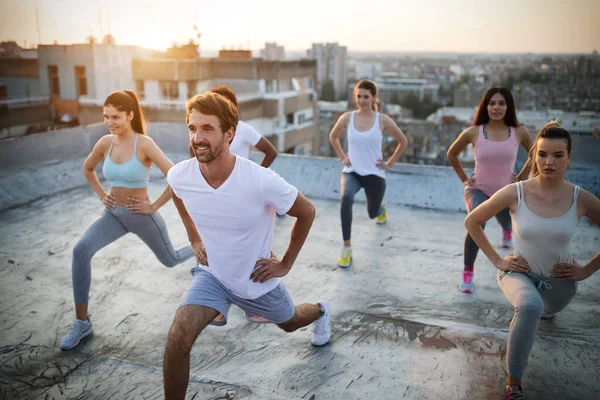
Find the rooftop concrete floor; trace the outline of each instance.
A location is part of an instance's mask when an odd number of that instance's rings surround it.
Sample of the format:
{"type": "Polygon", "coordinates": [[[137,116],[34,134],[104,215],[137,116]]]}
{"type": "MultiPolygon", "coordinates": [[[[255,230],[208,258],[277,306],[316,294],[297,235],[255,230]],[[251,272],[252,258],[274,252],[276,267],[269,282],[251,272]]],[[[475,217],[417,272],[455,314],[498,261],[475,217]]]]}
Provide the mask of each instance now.
{"type": "MultiPolygon", "coordinates": [[[[291,273],[283,279],[296,303],[327,299],[331,305],[333,334],[330,344],[319,349],[310,345],[310,327],[288,335],[274,326],[248,323],[234,306],[227,327],[208,327],[196,342],[191,355],[190,399],[498,399],[502,398],[507,330],[514,312],[496,284],[495,269],[481,253],[476,266],[476,292],[470,296],[457,291],[462,264],[463,214],[391,206],[388,225],[379,226],[367,218],[364,204],[356,203],[353,235],[354,265],[346,271],[335,266],[341,246],[338,202],[316,200],[317,218],[307,241],[291,273]]],[[[167,333],[179,299],[189,283],[192,260],[171,269],[164,268],[141,241],[130,234],[99,252],[92,261],[93,275],[90,306],[95,332],[76,350],[62,352],[57,345],[74,318],[70,275],[71,249],[84,230],[101,213],[101,206],[89,188],[81,188],[0,214],[0,398],[14,399],[162,399],[162,362],[167,333]]],[[[600,273],[581,284],[573,303],[552,321],[542,321],[524,381],[527,399],[600,399],[600,273]]],[[[600,229],[583,220],[574,239],[574,253],[580,263],[589,260],[600,248],[600,229]]],[[[161,210],[176,248],[186,244],[186,234],[171,202],[161,210]]],[[[279,256],[285,250],[293,218],[278,218],[274,250],[279,256]]],[[[486,231],[497,244],[501,238],[500,227],[492,221],[486,231]]],[[[164,181],[151,183],[151,193],[156,197],[164,186],[164,181]]]]}

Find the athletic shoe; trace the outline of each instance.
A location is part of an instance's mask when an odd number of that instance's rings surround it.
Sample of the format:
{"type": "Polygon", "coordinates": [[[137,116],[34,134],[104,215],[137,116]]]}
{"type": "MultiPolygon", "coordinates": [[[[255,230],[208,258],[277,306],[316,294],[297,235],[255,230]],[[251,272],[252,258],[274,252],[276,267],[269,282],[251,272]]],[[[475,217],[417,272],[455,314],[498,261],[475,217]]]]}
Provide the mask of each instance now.
{"type": "Polygon", "coordinates": [[[474,277],[474,273],[469,271],[464,271],[463,273],[462,282],[459,286],[459,288],[462,292],[467,293],[473,293],[474,289],[474,285],[473,281],[474,277]]]}
{"type": "Polygon", "coordinates": [[[387,220],[387,209],[386,204],[384,201],[381,206],[380,212],[378,216],[376,218],[376,223],[379,224],[386,224],[387,220]]]}
{"type": "Polygon", "coordinates": [[[331,335],[331,321],[329,307],[327,301],[318,302],[322,309],[322,314],[319,319],[316,320],[313,325],[311,343],[316,346],[322,346],[329,342],[331,335]]]}
{"type": "Polygon", "coordinates": [[[61,349],[66,350],[72,349],[78,345],[82,339],[91,334],[93,331],[91,320],[90,321],[89,316],[87,321],[76,319],[68,333],[62,339],[60,345],[61,349]]]}
{"type": "Polygon", "coordinates": [[[506,249],[510,249],[513,247],[512,244],[512,232],[510,231],[504,231],[503,229],[503,234],[502,247],[506,249]]]}
{"type": "Polygon", "coordinates": [[[548,320],[549,320],[553,319],[556,315],[556,313],[548,313],[544,311],[543,313],[542,311],[541,319],[548,320]]]}
{"type": "Polygon", "coordinates": [[[338,261],[338,266],[339,266],[343,268],[347,268],[351,266],[352,262],[352,248],[350,247],[344,247],[342,251],[341,255],[338,261]]]}
{"type": "Polygon", "coordinates": [[[521,386],[517,385],[510,385],[512,386],[507,385],[505,388],[504,395],[505,400],[524,400],[525,398],[523,394],[523,391],[521,386]]]}

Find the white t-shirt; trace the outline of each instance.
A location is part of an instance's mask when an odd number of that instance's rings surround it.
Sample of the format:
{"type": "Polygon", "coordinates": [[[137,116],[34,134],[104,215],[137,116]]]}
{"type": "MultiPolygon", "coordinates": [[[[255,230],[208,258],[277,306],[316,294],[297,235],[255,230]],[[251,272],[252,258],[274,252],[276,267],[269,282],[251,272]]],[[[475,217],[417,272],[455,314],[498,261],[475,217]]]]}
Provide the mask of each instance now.
{"type": "Polygon", "coordinates": [[[259,142],[262,137],[251,125],[242,121],[239,121],[237,126],[235,135],[233,140],[230,146],[230,151],[235,154],[243,157],[248,159],[249,153],[249,146],[255,146],[259,142]]]}
{"type": "Polygon", "coordinates": [[[297,199],[298,190],[273,171],[262,167],[245,158],[237,156],[233,172],[219,188],[214,189],[207,183],[200,170],[198,161],[194,158],[179,163],[169,170],[167,179],[176,196],[182,200],[197,229],[206,249],[209,266],[198,266],[210,273],[237,296],[247,299],[255,299],[274,289],[281,281],[277,278],[273,278],[263,283],[255,283],[249,278],[258,260],[269,258],[274,232],[275,213],[286,214],[297,199]]]}

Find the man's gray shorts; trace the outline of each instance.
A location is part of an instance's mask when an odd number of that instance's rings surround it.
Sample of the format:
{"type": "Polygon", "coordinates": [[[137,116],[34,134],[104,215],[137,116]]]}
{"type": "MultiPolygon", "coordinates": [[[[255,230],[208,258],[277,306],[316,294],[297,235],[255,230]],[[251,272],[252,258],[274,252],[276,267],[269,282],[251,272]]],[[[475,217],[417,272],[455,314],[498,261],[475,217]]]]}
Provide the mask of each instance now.
{"type": "Polygon", "coordinates": [[[234,304],[244,311],[247,319],[252,322],[263,323],[273,323],[278,324],[286,322],[293,318],[295,311],[293,302],[283,282],[269,292],[253,300],[246,299],[236,296],[210,273],[195,266],[191,271],[193,278],[191,285],[184,293],[178,307],[186,305],[199,305],[211,308],[221,313],[211,323],[211,325],[222,326],[227,323],[227,317],[230,306],[234,304]]]}

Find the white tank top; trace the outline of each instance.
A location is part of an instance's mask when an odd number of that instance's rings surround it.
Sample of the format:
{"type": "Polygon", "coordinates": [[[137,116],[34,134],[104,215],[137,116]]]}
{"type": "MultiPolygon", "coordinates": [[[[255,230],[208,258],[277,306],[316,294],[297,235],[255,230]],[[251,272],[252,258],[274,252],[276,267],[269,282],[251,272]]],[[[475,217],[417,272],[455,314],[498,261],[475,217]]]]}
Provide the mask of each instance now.
{"type": "Polygon", "coordinates": [[[572,262],[572,256],[570,243],[579,221],[577,213],[577,200],[580,188],[575,185],[574,190],[573,202],[569,210],[560,217],[541,217],[533,213],[528,207],[524,195],[523,182],[517,182],[518,204],[516,210],[512,212],[513,242],[514,246],[513,255],[522,257],[528,261],[532,273],[546,277],[551,277],[550,271],[555,263],[567,263],[572,262]]]}
{"type": "Polygon", "coordinates": [[[354,172],[362,176],[371,175],[376,175],[385,178],[385,171],[376,166],[377,162],[383,158],[382,153],[382,142],[383,134],[379,125],[379,113],[376,112],[374,124],[367,132],[361,132],[356,129],[354,124],[355,120],[355,111],[351,113],[351,120],[347,130],[348,144],[348,155],[351,165],[350,167],[344,167],[343,172],[354,172]]]}

